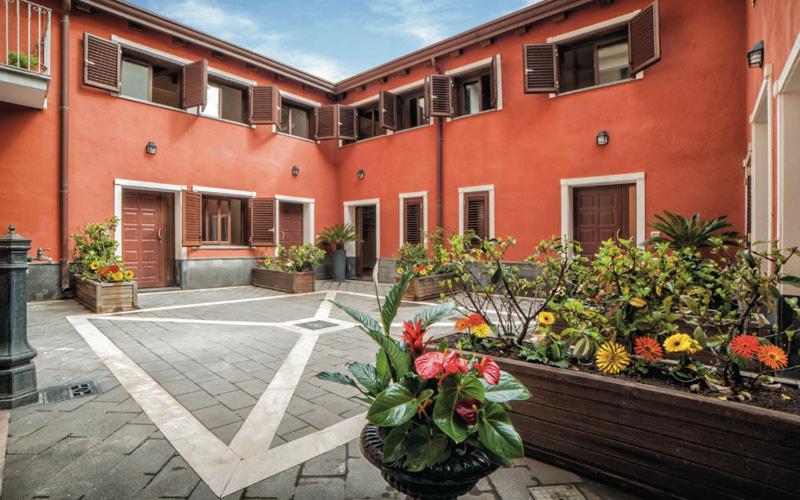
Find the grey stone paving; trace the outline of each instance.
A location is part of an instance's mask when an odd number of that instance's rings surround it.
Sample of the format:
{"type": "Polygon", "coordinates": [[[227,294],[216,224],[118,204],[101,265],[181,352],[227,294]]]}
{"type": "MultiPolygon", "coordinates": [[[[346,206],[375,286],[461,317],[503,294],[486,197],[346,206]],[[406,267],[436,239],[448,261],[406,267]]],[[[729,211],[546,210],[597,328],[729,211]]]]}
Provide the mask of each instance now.
{"type": "MultiPolygon", "coordinates": [[[[40,353],[36,359],[40,388],[90,379],[98,383],[101,394],[45,405],[32,405],[11,411],[7,454],[2,493],[2,499],[56,498],[93,499],[217,498],[186,463],[66,320],[66,316],[87,313],[72,300],[29,305],[29,337],[40,353]]],[[[297,334],[278,328],[203,324],[111,321],[97,317],[91,322],[223,441],[229,443],[292,347],[297,334]]],[[[315,376],[320,370],[342,370],[348,360],[371,360],[375,349],[358,330],[350,329],[320,336],[271,446],[286,443],[366,411],[354,389],[320,381],[315,376]]],[[[402,498],[384,484],[380,474],[362,458],[356,440],[225,497],[237,499],[343,499],[402,498]]],[[[575,482],[589,500],[630,498],[634,497],[532,459],[524,459],[511,469],[502,469],[480,483],[467,498],[504,499],[528,499],[527,486],[575,482]]],[[[282,321],[313,316],[322,295],[297,297],[141,313],[137,316],[235,321],[282,321]]],[[[249,286],[226,289],[141,295],[140,305],[144,308],[274,296],[278,293],[249,286]]],[[[317,288],[372,293],[371,284],[349,282],[339,285],[323,281],[317,288]]],[[[360,308],[371,308],[372,299],[341,295],[337,299],[360,308]]],[[[411,317],[413,305],[402,308],[400,317],[411,317]]]]}

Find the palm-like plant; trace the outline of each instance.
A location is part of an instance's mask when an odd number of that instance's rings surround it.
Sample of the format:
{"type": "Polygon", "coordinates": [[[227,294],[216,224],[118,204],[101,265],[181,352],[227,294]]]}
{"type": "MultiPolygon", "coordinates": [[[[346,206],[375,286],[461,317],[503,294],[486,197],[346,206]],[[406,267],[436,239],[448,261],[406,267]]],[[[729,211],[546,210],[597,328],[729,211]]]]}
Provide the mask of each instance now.
{"type": "Polygon", "coordinates": [[[351,242],[358,242],[360,239],[353,224],[346,223],[344,224],[337,224],[324,228],[317,237],[317,243],[321,246],[335,245],[336,250],[343,250],[345,244],[351,242]]]}
{"type": "Polygon", "coordinates": [[[701,220],[697,212],[690,218],[664,210],[663,215],[655,215],[657,222],[650,223],[652,227],[660,231],[664,235],[652,239],[653,242],[666,242],[676,249],[693,248],[697,249],[711,247],[713,238],[720,238],[726,243],[735,243],[740,235],[734,231],[722,231],[732,225],[725,220],[726,216],[705,220],[701,220]]]}

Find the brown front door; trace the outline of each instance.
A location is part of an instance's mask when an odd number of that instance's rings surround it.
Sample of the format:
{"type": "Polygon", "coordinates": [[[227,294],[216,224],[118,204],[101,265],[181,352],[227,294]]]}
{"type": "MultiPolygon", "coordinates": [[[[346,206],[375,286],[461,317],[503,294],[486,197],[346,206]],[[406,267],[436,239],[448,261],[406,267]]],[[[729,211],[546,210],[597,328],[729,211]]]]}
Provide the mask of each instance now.
{"type": "Polygon", "coordinates": [[[356,231],[360,239],[356,244],[356,275],[361,276],[372,273],[376,259],[376,207],[373,205],[356,207],[356,231]]]}
{"type": "Polygon", "coordinates": [[[629,204],[629,187],[625,185],[615,185],[580,188],[575,188],[573,192],[574,210],[574,239],[580,243],[585,255],[595,255],[603,241],[620,237],[629,238],[630,219],[628,210],[629,204]]]}
{"type": "Polygon", "coordinates": [[[284,246],[289,246],[302,245],[304,241],[303,234],[303,205],[298,203],[290,203],[279,201],[280,209],[280,217],[279,221],[280,237],[279,243],[284,246]]]}
{"type": "Polygon", "coordinates": [[[172,217],[168,216],[172,213],[172,196],[160,193],[124,190],[123,194],[122,207],[122,255],[125,265],[134,272],[138,286],[144,288],[169,286],[174,284],[173,272],[172,235],[172,217]]]}

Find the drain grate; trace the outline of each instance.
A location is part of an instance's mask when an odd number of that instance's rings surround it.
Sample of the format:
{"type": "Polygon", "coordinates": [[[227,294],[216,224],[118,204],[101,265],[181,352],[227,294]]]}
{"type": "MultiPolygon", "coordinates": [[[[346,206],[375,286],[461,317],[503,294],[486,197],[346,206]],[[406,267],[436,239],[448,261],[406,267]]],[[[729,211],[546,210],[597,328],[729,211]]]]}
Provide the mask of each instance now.
{"type": "Polygon", "coordinates": [[[585,496],[582,493],[574,484],[562,484],[561,485],[539,486],[528,488],[530,492],[531,496],[534,500],[586,500],[585,496]]]}
{"type": "Polygon", "coordinates": [[[327,321],[319,320],[314,320],[316,321],[311,321],[303,323],[297,324],[297,326],[310,330],[320,330],[332,327],[339,326],[335,323],[332,323],[327,321]]]}
{"type": "Polygon", "coordinates": [[[40,401],[44,404],[58,402],[85,396],[100,393],[95,382],[89,381],[87,382],[82,382],[50,387],[40,391],[40,401]]]}

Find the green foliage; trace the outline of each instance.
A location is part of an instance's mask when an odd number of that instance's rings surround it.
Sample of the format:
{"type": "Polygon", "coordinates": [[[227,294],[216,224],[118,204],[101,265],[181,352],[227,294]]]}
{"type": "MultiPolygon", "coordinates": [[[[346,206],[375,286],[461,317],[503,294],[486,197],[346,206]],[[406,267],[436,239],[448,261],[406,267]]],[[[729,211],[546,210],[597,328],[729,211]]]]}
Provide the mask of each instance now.
{"type": "Polygon", "coordinates": [[[277,250],[277,257],[266,257],[262,263],[262,267],[266,269],[285,272],[301,272],[314,270],[325,258],[325,251],[312,244],[305,244],[288,247],[279,246],[277,250]]]}
{"type": "Polygon", "coordinates": [[[356,231],[355,227],[351,224],[347,223],[348,224],[337,224],[324,228],[317,237],[317,244],[323,247],[334,245],[336,249],[340,250],[344,249],[344,245],[351,242],[357,242],[361,241],[356,231]]]}
{"type": "Polygon", "coordinates": [[[118,242],[113,238],[119,221],[116,217],[112,216],[102,223],[92,223],[88,224],[78,232],[70,236],[73,243],[73,261],[70,266],[71,271],[79,273],[85,279],[106,282],[116,282],[129,281],[133,279],[133,274],[126,268],[117,254],[118,242]]]}
{"type": "Polygon", "coordinates": [[[38,57],[33,54],[28,55],[22,52],[9,51],[7,57],[8,65],[20,68],[21,69],[27,69],[34,70],[38,69],[39,61],[38,57]]]}
{"type": "Polygon", "coordinates": [[[671,247],[679,249],[690,248],[694,249],[707,248],[714,245],[713,238],[721,238],[724,243],[734,243],[740,236],[735,232],[724,232],[723,230],[733,226],[725,220],[727,216],[722,216],[714,219],[702,220],[697,212],[690,219],[680,214],[675,214],[665,210],[662,215],[656,214],[657,222],[650,223],[652,227],[660,231],[664,235],[652,241],[657,242],[668,242],[671,247]]]}
{"type": "Polygon", "coordinates": [[[424,276],[444,274],[452,272],[444,239],[444,230],[438,226],[434,231],[423,236],[428,245],[422,244],[403,243],[395,257],[395,264],[399,275],[410,271],[415,276],[424,276]]]}

